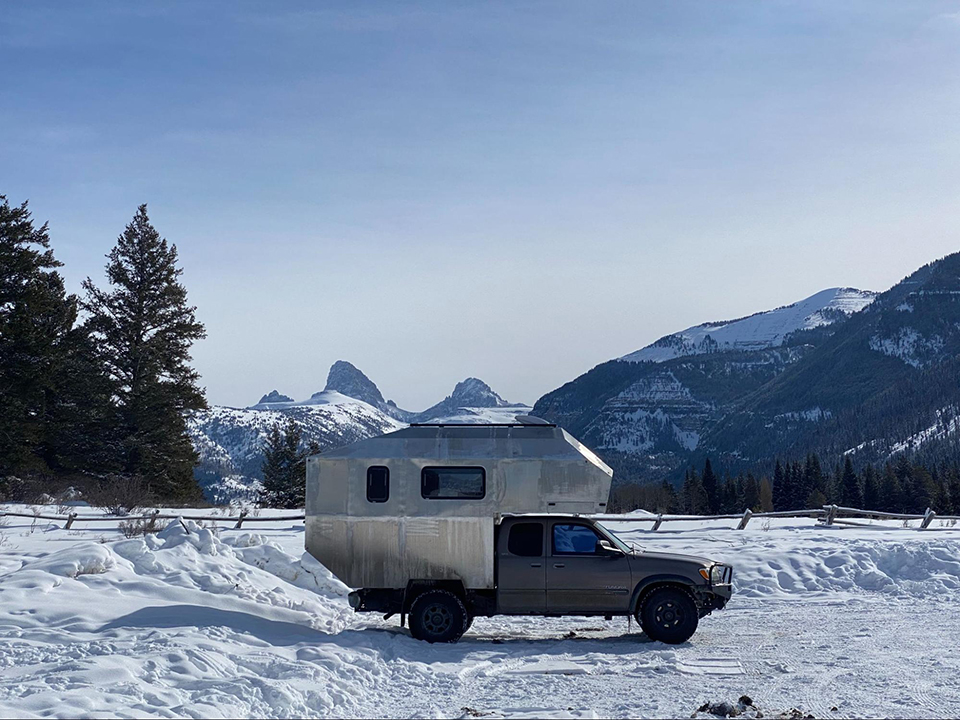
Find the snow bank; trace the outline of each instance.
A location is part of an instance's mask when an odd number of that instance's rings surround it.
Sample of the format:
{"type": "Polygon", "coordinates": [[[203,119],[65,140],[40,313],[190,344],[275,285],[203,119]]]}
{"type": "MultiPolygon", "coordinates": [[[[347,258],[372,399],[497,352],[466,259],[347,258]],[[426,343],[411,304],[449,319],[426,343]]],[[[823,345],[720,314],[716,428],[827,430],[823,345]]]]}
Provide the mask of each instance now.
{"type": "Polygon", "coordinates": [[[892,544],[874,541],[851,540],[841,545],[815,545],[794,550],[780,548],[729,554],[726,558],[735,564],[735,591],[747,597],[781,596],[802,593],[835,593],[839,591],[878,593],[947,599],[960,599],[960,543],[955,541],[900,543],[892,544]]]}

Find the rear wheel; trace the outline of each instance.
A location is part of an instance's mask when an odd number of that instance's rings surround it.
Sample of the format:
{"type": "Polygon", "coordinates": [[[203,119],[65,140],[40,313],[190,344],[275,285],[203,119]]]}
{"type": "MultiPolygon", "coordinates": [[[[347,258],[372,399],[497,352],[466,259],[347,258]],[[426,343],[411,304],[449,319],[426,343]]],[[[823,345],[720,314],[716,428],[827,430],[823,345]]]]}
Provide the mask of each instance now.
{"type": "Polygon", "coordinates": [[[654,640],[670,644],[679,644],[689,639],[696,631],[699,619],[696,604],[688,593],[678,588],[664,587],[653,591],[645,598],[637,615],[637,619],[646,635],[654,640]]]}
{"type": "Polygon", "coordinates": [[[433,643],[440,642],[456,642],[464,633],[468,625],[469,616],[462,600],[454,594],[445,590],[429,590],[418,596],[410,607],[410,631],[414,638],[433,643]]]}

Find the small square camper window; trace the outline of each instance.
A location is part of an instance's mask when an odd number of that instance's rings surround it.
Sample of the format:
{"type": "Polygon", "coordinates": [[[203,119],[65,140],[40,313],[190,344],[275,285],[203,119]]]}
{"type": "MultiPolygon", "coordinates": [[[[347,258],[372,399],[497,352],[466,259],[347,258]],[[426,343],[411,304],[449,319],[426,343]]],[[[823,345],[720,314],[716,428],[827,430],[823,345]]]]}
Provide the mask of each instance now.
{"type": "Polygon", "coordinates": [[[382,466],[370,466],[367,471],[366,497],[369,502],[386,502],[389,498],[389,468],[382,466]]]}
{"type": "Polygon", "coordinates": [[[421,472],[421,493],[423,498],[430,499],[482,499],[485,495],[485,470],[481,467],[424,467],[421,472]]]}

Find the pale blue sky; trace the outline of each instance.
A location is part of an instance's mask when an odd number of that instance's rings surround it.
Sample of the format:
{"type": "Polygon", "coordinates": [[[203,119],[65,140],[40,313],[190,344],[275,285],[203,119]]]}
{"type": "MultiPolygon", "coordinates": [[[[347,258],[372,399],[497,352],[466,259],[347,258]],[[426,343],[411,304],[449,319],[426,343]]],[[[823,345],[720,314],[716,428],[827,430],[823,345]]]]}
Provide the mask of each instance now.
{"type": "Polygon", "coordinates": [[[920,265],[960,247],[960,2],[631,2],[379,3],[0,3],[0,190],[15,203],[28,198],[37,219],[47,220],[71,289],[88,275],[102,281],[104,256],[142,201],[162,234],[179,246],[190,296],[210,334],[193,353],[212,402],[245,406],[273,387],[299,399],[322,387],[329,365],[338,358],[353,361],[402,406],[422,410],[468,375],[482,377],[507,399],[530,401],[595,365],[692,324],[779,306],[838,284],[883,290],[920,265]]]}

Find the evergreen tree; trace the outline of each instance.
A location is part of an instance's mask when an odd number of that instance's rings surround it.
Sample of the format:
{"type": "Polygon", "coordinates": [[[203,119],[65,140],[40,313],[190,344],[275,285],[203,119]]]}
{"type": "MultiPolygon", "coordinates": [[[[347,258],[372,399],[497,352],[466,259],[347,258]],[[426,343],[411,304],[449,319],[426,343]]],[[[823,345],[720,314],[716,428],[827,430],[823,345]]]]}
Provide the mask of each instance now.
{"type": "Polygon", "coordinates": [[[903,505],[903,496],[901,484],[897,474],[891,464],[887,463],[885,467],[884,474],[881,484],[881,490],[880,494],[882,507],[881,509],[888,512],[895,512],[902,511],[903,505]]]}
{"type": "Polygon", "coordinates": [[[793,508],[788,507],[790,499],[788,493],[784,470],[779,460],[777,458],[773,476],[773,482],[771,490],[771,496],[772,507],[778,510],[788,510],[793,508]]]}
{"type": "Polygon", "coordinates": [[[66,294],[62,278],[56,269],[61,266],[51,250],[47,224],[35,229],[26,201],[21,206],[11,206],[4,195],[0,195],[0,475],[42,469],[46,466],[45,447],[51,434],[58,394],[63,388],[63,367],[68,348],[68,338],[77,315],[77,302],[74,296],[66,294]]]}
{"type": "Polygon", "coordinates": [[[859,509],[864,507],[864,493],[861,487],[859,479],[853,468],[852,462],[849,456],[846,456],[840,482],[839,497],[840,503],[845,506],[859,509]]]}
{"type": "Polygon", "coordinates": [[[880,495],[881,491],[878,477],[873,466],[869,464],[864,468],[863,475],[864,505],[863,509],[874,510],[880,509],[881,503],[880,495]]]}
{"type": "Polygon", "coordinates": [[[960,514],[960,474],[955,464],[949,471],[949,477],[946,482],[951,503],[951,514],[957,515],[960,514]]]}
{"type": "Polygon", "coordinates": [[[744,509],[750,509],[755,512],[760,510],[760,487],[756,479],[752,473],[748,473],[744,485],[743,503],[744,509]]]}
{"type": "Polygon", "coordinates": [[[707,494],[701,479],[697,474],[695,470],[690,470],[686,473],[682,491],[682,497],[684,510],[687,514],[696,515],[705,515],[710,514],[710,506],[707,494]]]}
{"type": "Polygon", "coordinates": [[[265,443],[262,470],[264,478],[259,503],[264,506],[282,508],[299,508],[304,506],[305,492],[306,457],[319,452],[319,447],[313,442],[306,448],[302,448],[302,431],[293,419],[289,419],[285,428],[281,429],[280,424],[275,424],[269,432],[265,443]]]}
{"type": "Polygon", "coordinates": [[[773,489],[768,478],[765,477],[761,479],[759,489],[759,506],[761,512],[771,512],[775,509],[774,500],[773,489]]]}
{"type": "Polygon", "coordinates": [[[186,433],[186,413],[207,407],[203,391],[198,385],[199,376],[189,365],[191,344],[205,336],[204,326],[195,319],[195,308],[188,305],[186,288],[180,283],[177,248],[163,240],[149,221],[145,204],[141,206],[109,254],[106,269],[110,290],[99,290],[89,278],[83,283],[86,294],[82,308],[89,314],[85,325],[96,341],[98,357],[108,373],[117,413],[103,433],[115,449],[114,461],[124,476],[142,478],[160,499],[185,501],[199,499],[200,493],[192,472],[198,458],[186,433]]]}
{"type": "Polygon", "coordinates": [[[718,480],[712,469],[711,463],[709,457],[705,461],[701,482],[703,488],[706,494],[708,508],[706,513],[718,513],[721,502],[718,485],[718,480]]]}

